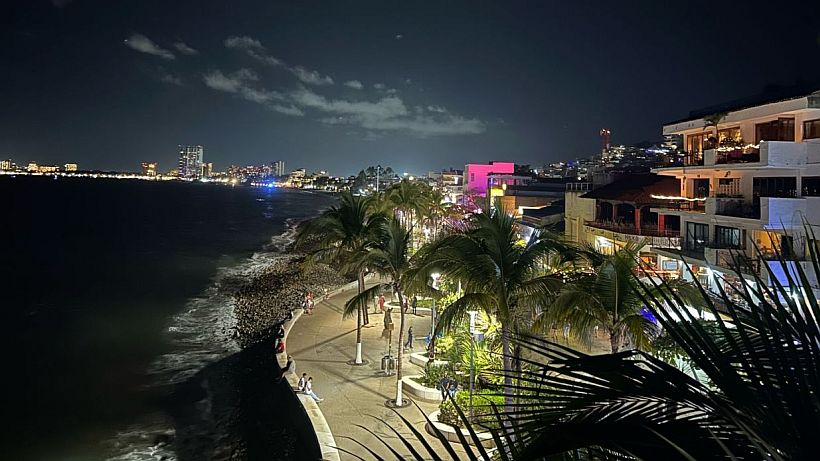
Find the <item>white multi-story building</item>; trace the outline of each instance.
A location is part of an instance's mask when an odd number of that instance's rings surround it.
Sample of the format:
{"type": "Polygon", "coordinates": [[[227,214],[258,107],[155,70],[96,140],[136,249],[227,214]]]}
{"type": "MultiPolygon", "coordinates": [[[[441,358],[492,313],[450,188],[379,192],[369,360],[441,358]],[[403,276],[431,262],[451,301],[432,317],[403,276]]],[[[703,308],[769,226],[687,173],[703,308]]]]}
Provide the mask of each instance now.
{"type": "MultiPolygon", "coordinates": [[[[780,247],[791,271],[798,263],[804,267],[810,279],[811,288],[817,290],[817,278],[806,259],[808,246],[817,244],[810,232],[805,231],[805,222],[820,236],[820,91],[751,106],[724,109],[714,116],[698,116],[665,125],[662,134],[682,136],[686,157],[684,166],[652,170],[658,174],[672,176],[680,180],[680,195],[660,198],[667,204],[651,210],[658,213],[660,222],[672,215],[679,219],[682,250],[670,250],[664,255],[685,260],[703,284],[718,292],[718,284],[742,284],[732,269],[737,262],[742,262],[743,279],[752,280],[751,273],[756,273],[771,286],[776,278],[785,285],[789,286],[783,265],[778,262],[775,249],[780,247]],[[766,265],[775,273],[772,277],[766,265]]],[[[690,277],[688,270],[682,270],[682,277],[690,277]]]]}
{"type": "Polygon", "coordinates": [[[204,149],[202,145],[179,145],[179,164],[178,173],[180,178],[194,180],[201,179],[203,171],[203,159],[204,149]]]}
{"type": "Polygon", "coordinates": [[[279,160],[272,163],[272,175],[278,177],[286,175],[285,166],[284,161],[279,160]]]}

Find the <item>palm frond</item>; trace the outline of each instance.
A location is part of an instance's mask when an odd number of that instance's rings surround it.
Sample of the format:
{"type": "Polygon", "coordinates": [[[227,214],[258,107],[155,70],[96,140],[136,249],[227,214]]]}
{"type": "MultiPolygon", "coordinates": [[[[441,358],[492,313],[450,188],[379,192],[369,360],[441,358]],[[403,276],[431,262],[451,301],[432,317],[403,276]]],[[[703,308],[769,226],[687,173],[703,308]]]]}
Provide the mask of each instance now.
{"type": "Polygon", "coordinates": [[[342,315],[344,319],[354,316],[358,311],[358,309],[367,309],[369,300],[371,301],[380,294],[383,290],[387,289],[391,286],[388,284],[379,283],[362,291],[363,292],[357,294],[345,302],[342,315]]]}

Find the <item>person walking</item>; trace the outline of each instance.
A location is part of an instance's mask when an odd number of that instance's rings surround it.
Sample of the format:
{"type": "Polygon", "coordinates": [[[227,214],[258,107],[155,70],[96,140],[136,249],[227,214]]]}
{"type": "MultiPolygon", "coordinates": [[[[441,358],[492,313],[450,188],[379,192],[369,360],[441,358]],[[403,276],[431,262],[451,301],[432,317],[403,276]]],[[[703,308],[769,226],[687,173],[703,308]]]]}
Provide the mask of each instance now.
{"type": "Polygon", "coordinates": [[[411,306],[413,311],[413,315],[417,315],[417,296],[414,295],[411,300],[411,306]]]}
{"type": "Polygon", "coordinates": [[[306,382],[305,387],[304,393],[308,395],[312,398],[313,398],[315,402],[322,402],[324,399],[318,397],[314,392],[312,386],[312,377],[309,377],[306,382]]]}
{"type": "Polygon", "coordinates": [[[382,312],[386,311],[385,310],[384,308],[385,302],[385,298],[383,294],[381,294],[379,295],[378,304],[381,311],[382,312]]]}
{"type": "Polygon", "coordinates": [[[303,373],[301,377],[299,379],[297,384],[297,388],[298,392],[305,392],[305,387],[307,382],[308,376],[307,378],[307,373],[303,373]]]}
{"type": "Polygon", "coordinates": [[[410,351],[412,352],[413,346],[413,342],[414,338],[413,333],[413,328],[411,325],[408,329],[407,336],[407,340],[404,346],[405,351],[409,350],[410,351]]]}

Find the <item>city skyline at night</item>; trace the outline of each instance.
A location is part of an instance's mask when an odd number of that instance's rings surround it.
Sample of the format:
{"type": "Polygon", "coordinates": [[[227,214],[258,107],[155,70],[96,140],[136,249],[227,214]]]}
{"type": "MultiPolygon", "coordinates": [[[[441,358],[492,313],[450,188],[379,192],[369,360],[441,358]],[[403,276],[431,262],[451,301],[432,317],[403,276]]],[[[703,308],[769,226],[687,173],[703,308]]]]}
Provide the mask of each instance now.
{"type": "Polygon", "coordinates": [[[354,7],[319,3],[282,4],[248,1],[237,4],[186,2],[124,2],[115,9],[100,1],[45,1],[4,4],[3,35],[12,46],[0,50],[0,60],[7,71],[0,78],[0,92],[7,108],[0,120],[0,157],[60,164],[69,158],[94,170],[126,170],[148,158],[167,166],[175,162],[177,144],[204,144],[215,165],[256,164],[281,158],[289,164],[353,175],[356,165],[388,163],[403,171],[422,171],[514,157],[522,163],[540,164],[588,156],[599,151],[601,126],[610,129],[613,145],[662,140],[659,125],[685,116],[692,109],[755,94],[772,85],[786,86],[820,80],[820,24],[815,16],[771,12],[763,22],[776,41],[763,34],[727,33],[728,21],[749,31],[761,26],[757,8],[707,4],[683,4],[672,10],[654,3],[569,5],[548,3],[477,6],[464,2],[431,7],[363,2],[354,7]]]}

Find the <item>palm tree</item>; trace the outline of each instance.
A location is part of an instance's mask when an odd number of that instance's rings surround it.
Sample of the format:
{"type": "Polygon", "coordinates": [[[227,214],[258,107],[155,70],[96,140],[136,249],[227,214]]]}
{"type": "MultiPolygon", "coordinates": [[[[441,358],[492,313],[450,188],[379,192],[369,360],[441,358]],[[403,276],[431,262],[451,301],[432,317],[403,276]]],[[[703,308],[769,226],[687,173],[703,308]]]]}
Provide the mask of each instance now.
{"type": "MultiPolygon", "coordinates": [[[[343,269],[356,274],[358,285],[358,293],[365,291],[364,275],[367,267],[366,258],[367,252],[377,238],[385,219],[384,215],[374,211],[373,199],[369,197],[355,196],[348,192],[341,193],[339,204],[328,209],[302,227],[297,235],[297,243],[303,243],[316,238],[320,246],[310,253],[310,260],[339,264],[343,269]]],[[[355,364],[363,364],[361,330],[363,317],[367,315],[367,307],[365,303],[351,310],[345,309],[342,317],[347,318],[355,312],[357,316],[357,326],[355,364]]]]}
{"type": "Polygon", "coordinates": [[[406,179],[404,179],[398,183],[392,186],[386,191],[386,200],[392,204],[397,216],[401,221],[402,225],[407,229],[411,229],[415,228],[415,219],[419,216],[423,214],[427,204],[429,203],[427,197],[429,187],[422,183],[418,182],[412,182],[406,179]]]}
{"type": "MultiPolygon", "coordinates": [[[[719,294],[720,304],[696,281],[702,307],[717,319],[709,329],[674,291],[657,284],[647,289],[636,283],[644,301],[668,333],[711,383],[705,384],[661,360],[641,351],[625,351],[603,355],[588,355],[542,339],[527,337],[517,338],[526,351],[527,372],[521,375],[517,392],[522,396],[519,403],[503,416],[513,420],[514,438],[508,431],[490,428],[497,447],[495,456],[506,461],[545,459],[606,460],[660,459],[679,460],[739,460],[756,459],[776,461],[812,459],[816,456],[816,428],[820,426],[820,305],[815,291],[808,288],[820,273],[820,259],[816,245],[811,245],[808,267],[782,260],[766,266],[764,278],[753,274],[753,282],[728,287],[719,294]]],[[[420,439],[427,454],[414,453],[413,459],[441,459],[443,451],[420,439]]],[[[488,450],[469,445],[464,438],[460,447],[490,460],[488,450]]],[[[739,261],[735,270],[739,280],[749,267],[747,262],[739,261]]],[[[439,433],[438,437],[449,453],[455,452],[439,433]]],[[[462,416],[465,426],[472,431],[471,424],[462,416]]]]}
{"type": "MultiPolygon", "coordinates": [[[[566,252],[567,247],[563,242],[549,234],[536,232],[525,243],[519,239],[514,218],[498,203],[487,213],[477,214],[466,230],[446,236],[422,248],[416,273],[427,273],[437,269],[443,276],[462,282],[463,294],[444,309],[437,324],[437,329],[449,330],[462,322],[470,310],[480,310],[495,318],[501,325],[501,334],[504,371],[512,370],[512,337],[522,331],[528,330],[536,306],[546,306],[562,282],[553,275],[542,273],[541,266],[550,254],[566,252]]],[[[509,374],[505,377],[507,404],[512,402],[512,378],[509,374]]]]}
{"type": "Polygon", "coordinates": [[[719,130],[718,132],[719,125],[728,115],[727,111],[713,114],[704,117],[704,128],[713,127],[715,132],[715,137],[714,135],[715,143],[715,147],[718,147],[719,143],[719,130]]]}
{"type": "MultiPolygon", "coordinates": [[[[643,300],[637,288],[639,282],[634,275],[638,265],[638,254],[644,242],[628,244],[613,255],[605,255],[593,250],[583,252],[587,260],[593,263],[594,272],[590,274],[576,274],[571,282],[567,284],[550,305],[536,318],[535,329],[545,332],[554,325],[569,325],[571,334],[587,345],[591,345],[596,327],[601,327],[609,334],[611,353],[619,352],[628,338],[636,349],[649,350],[652,336],[657,332],[657,327],[650,319],[643,300]]],[[[690,300],[693,294],[690,286],[684,282],[670,281],[668,285],[690,300]]]]}
{"type": "Polygon", "coordinates": [[[437,240],[442,222],[447,215],[450,209],[450,205],[444,201],[444,195],[441,191],[434,189],[430,189],[427,193],[425,202],[421,215],[432,229],[431,236],[431,240],[437,240]]]}
{"type": "Polygon", "coordinates": [[[345,312],[366,307],[367,300],[384,287],[390,287],[396,292],[399,302],[400,320],[396,369],[397,379],[397,390],[395,402],[396,406],[403,406],[402,391],[402,367],[405,321],[404,301],[406,293],[406,286],[412,283],[406,278],[411,265],[410,251],[410,231],[404,228],[397,219],[392,218],[382,223],[379,237],[363,256],[362,261],[381,275],[390,279],[389,284],[379,284],[358,294],[345,304],[345,312]]]}

